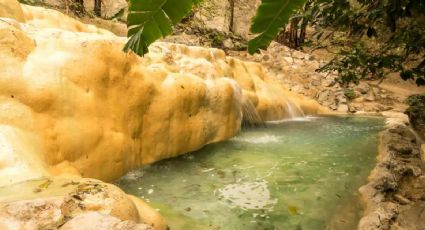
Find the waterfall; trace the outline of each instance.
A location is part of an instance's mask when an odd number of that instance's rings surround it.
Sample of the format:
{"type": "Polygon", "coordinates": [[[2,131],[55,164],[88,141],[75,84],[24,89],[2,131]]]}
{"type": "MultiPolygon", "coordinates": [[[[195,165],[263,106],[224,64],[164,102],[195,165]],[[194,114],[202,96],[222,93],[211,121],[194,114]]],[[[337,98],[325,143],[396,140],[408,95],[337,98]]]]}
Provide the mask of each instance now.
{"type": "Polygon", "coordinates": [[[242,105],[242,112],[243,116],[242,123],[242,127],[251,127],[264,126],[264,121],[261,117],[252,101],[248,99],[244,99],[242,105]]]}
{"type": "Polygon", "coordinates": [[[301,117],[305,117],[305,114],[298,104],[294,103],[292,100],[288,99],[286,100],[287,112],[288,114],[290,119],[293,118],[301,117]]]}

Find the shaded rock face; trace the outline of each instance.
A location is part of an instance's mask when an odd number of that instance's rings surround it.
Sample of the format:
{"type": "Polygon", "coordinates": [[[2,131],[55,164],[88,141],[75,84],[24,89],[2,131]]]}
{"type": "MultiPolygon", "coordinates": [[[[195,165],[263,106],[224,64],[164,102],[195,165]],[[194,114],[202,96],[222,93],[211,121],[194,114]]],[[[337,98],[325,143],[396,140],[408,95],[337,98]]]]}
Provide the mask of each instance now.
{"type": "MultiPolygon", "coordinates": [[[[415,135],[404,123],[404,121],[397,122],[391,121],[388,125],[388,129],[380,133],[380,145],[377,165],[369,177],[369,183],[359,190],[366,208],[365,213],[359,224],[359,229],[363,230],[376,229],[423,229],[425,222],[423,211],[425,206],[425,189],[423,186],[425,182],[425,164],[421,161],[418,143],[415,135]]],[[[393,119],[396,119],[393,115],[393,119]]]]}
{"type": "Polygon", "coordinates": [[[314,114],[323,110],[316,102],[287,91],[269,77],[262,65],[227,57],[221,50],[164,43],[156,43],[150,47],[150,53],[143,58],[121,52],[126,39],[118,37],[107,31],[74,20],[58,12],[37,7],[23,6],[26,24],[0,22],[0,37],[4,38],[0,47],[0,108],[5,108],[0,116],[0,138],[5,144],[1,146],[0,184],[6,184],[32,178],[51,173],[78,173],[85,177],[112,180],[139,166],[199,149],[207,144],[228,139],[239,131],[243,117],[242,104],[248,101],[262,120],[276,120],[305,114],[314,114]]]}

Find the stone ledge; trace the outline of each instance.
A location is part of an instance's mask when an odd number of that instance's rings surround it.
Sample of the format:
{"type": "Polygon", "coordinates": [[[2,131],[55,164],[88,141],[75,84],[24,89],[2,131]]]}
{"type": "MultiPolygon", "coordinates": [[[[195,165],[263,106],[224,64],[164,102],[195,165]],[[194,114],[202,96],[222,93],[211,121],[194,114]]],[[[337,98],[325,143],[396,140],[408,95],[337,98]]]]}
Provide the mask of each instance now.
{"type": "Polygon", "coordinates": [[[380,133],[379,138],[380,142],[376,165],[369,177],[369,183],[361,187],[359,190],[365,210],[364,217],[359,221],[358,230],[385,229],[421,229],[420,226],[425,226],[425,219],[422,212],[425,202],[425,187],[423,187],[425,180],[424,165],[421,160],[418,142],[415,135],[409,127],[405,115],[400,113],[387,113],[382,115],[387,116],[386,129],[380,133]]]}

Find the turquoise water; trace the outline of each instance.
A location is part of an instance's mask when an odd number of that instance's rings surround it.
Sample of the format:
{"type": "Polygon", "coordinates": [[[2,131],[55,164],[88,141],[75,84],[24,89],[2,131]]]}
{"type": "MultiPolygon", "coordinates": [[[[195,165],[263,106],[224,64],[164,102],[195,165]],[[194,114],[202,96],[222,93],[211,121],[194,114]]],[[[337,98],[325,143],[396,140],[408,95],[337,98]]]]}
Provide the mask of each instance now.
{"type": "Polygon", "coordinates": [[[268,123],[266,127],[244,130],[236,137],[228,141],[210,145],[194,153],[156,163],[131,172],[115,183],[127,192],[145,199],[162,214],[172,229],[315,229],[355,229],[361,212],[357,196],[357,189],[364,183],[374,164],[377,151],[377,134],[383,127],[383,120],[378,118],[356,117],[319,117],[293,121],[268,123]]]}

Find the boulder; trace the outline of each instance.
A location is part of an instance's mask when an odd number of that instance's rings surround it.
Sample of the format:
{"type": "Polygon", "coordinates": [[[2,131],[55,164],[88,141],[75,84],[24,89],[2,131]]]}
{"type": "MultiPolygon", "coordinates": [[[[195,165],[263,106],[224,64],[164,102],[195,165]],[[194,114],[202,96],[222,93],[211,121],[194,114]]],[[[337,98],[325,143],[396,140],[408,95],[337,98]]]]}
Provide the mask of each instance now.
{"type": "Polygon", "coordinates": [[[375,96],[373,92],[368,92],[370,93],[367,93],[364,97],[366,101],[375,101],[375,96]]]}
{"type": "Polygon", "coordinates": [[[142,201],[137,198],[128,196],[120,189],[116,186],[92,179],[83,179],[74,177],[69,179],[62,177],[48,177],[50,178],[40,179],[14,184],[8,186],[0,187],[0,193],[5,195],[0,198],[0,229],[74,229],[152,229],[151,226],[155,226],[156,230],[164,230],[167,228],[164,222],[157,212],[151,208],[148,208],[142,201]]]}
{"type": "Polygon", "coordinates": [[[348,112],[349,109],[347,104],[339,104],[337,108],[337,111],[340,112],[348,112]]]}
{"type": "Polygon", "coordinates": [[[317,101],[320,103],[321,103],[327,100],[329,96],[329,91],[327,90],[325,91],[319,92],[317,97],[317,101]]]}
{"type": "Polygon", "coordinates": [[[226,49],[233,49],[235,46],[232,40],[232,39],[229,38],[229,39],[224,40],[223,43],[223,48],[226,49]]]}
{"type": "Polygon", "coordinates": [[[360,82],[355,88],[362,94],[366,94],[370,91],[370,87],[368,83],[364,82],[360,82]]]}

